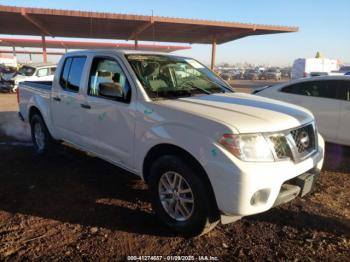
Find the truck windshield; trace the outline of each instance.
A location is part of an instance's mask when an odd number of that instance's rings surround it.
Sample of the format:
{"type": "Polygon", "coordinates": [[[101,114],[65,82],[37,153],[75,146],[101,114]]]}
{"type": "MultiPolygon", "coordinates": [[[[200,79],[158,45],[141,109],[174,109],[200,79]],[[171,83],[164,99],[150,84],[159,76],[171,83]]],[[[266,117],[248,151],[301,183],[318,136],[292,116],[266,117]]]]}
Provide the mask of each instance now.
{"type": "Polygon", "coordinates": [[[133,55],[125,55],[138,78],[148,95],[152,98],[176,98],[201,94],[208,95],[214,93],[218,93],[233,92],[230,86],[223,81],[207,68],[195,60],[187,58],[173,56],[161,55],[131,54],[133,55]]]}
{"type": "Polygon", "coordinates": [[[17,74],[25,76],[32,76],[34,74],[35,70],[35,68],[27,66],[25,66],[21,67],[18,71],[17,74]]]}

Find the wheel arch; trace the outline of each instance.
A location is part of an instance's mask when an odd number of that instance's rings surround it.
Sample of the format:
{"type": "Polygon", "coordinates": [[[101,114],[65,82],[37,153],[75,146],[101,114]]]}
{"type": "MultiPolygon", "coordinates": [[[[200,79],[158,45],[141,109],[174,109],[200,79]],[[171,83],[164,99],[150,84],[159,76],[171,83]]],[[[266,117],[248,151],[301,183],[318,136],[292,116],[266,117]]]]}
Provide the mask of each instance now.
{"type": "Polygon", "coordinates": [[[50,119],[45,112],[42,112],[38,106],[34,104],[35,105],[31,105],[28,110],[28,122],[30,125],[32,117],[36,114],[38,114],[42,119],[45,125],[45,126],[49,132],[49,133],[53,138],[58,140],[55,135],[54,129],[53,129],[51,120],[50,119]]]}
{"type": "Polygon", "coordinates": [[[186,150],[178,146],[172,144],[165,143],[159,144],[152,147],[147,153],[143,163],[142,170],[142,176],[146,183],[147,183],[150,175],[150,171],[153,164],[155,160],[161,156],[168,155],[172,155],[177,156],[181,158],[186,162],[191,165],[197,170],[199,175],[203,178],[208,191],[216,208],[218,209],[217,203],[213,188],[211,184],[210,180],[205,170],[198,160],[190,153],[186,150]]]}
{"type": "Polygon", "coordinates": [[[32,118],[35,114],[39,114],[42,118],[44,121],[45,124],[45,121],[42,114],[38,108],[39,107],[37,107],[33,105],[34,106],[31,106],[28,112],[29,112],[28,115],[28,122],[30,123],[32,118]]]}

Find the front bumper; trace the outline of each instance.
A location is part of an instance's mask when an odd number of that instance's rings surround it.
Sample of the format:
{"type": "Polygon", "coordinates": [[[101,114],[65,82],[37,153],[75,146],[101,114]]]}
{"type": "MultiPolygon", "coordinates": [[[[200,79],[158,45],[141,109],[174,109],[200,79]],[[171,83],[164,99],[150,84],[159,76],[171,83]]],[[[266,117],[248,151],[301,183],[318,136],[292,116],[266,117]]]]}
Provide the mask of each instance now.
{"type": "Polygon", "coordinates": [[[320,170],[316,168],[313,168],[307,172],[282,184],[279,194],[277,197],[273,206],[274,207],[290,201],[297,197],[298,196],[303,197],[307,194],[311,192],[311,191],[314,187],[318,177],[320,174],[320,170]]]}
{"type": "Polygon", "coordinates": [[[12,81],[4,81],[4,80],[0,82],[0,88],[3,90],[11,91],[15,87],[15,83],[12,81]]]}
{"type": "MultiPolygon", "coordinates": [[[[302,189],[296,190],[295,186],[285,186],[291,181],[294,183],[294,179],[302,175],[312,171],[316,175],[322,169],[324,153],[324,139],[318,134],[318,149],[315,153],[304,160],[298,163],[293,162],[292,160],[260,163],[254,162],[247,162],[241,161],[222,149],[219,155],[223,161],[208,162],[205,168],[207,172],[213,188],[219,210],[225,215],[242,217],[259,213],[266,211],[275,206],[289,201],[299,195],[302,189]],[[290,189],[285,191],[287,187],[290,189]]],[[[220,147],[216,148],[219,152],[220,147]]]]}

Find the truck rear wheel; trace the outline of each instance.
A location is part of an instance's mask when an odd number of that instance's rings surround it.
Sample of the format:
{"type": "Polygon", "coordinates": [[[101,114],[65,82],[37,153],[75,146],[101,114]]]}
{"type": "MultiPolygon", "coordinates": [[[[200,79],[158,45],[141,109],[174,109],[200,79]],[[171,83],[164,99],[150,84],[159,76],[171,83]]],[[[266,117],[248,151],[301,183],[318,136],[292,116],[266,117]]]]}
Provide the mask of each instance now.
{"type": "Polygon", "coordinates": [[[151,193],[153,208],[161,221],[171,229],[177,233],[186,237],[191,237],[204,234],[208,232],[216,226],[219,220],[218,211],[211,197],[211,192],[208,192],[206,182],[196,169],[179,157],[169,155],[158,158],[152,166],[149,181],[149,185],[151,193]]]}
{"type": "Polygon", "coordinates": [[[31,117],[30,125],[31,127],[31,134],[32,140],[34,147],[35,152],[40,155],[48,154],[52,148],[54,143],[54,141],[49,132],[42,118],[39,114],[36,114],[31,117]]]}

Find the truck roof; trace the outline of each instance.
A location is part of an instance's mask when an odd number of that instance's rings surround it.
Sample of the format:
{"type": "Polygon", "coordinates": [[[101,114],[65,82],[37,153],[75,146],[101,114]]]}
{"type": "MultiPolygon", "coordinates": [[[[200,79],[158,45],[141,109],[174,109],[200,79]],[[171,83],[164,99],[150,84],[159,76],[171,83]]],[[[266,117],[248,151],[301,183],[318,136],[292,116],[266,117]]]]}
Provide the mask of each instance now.
{"type": "Polygon", "coordinates": [[[299,80],[345,80],[350,81],[350,77],[346,75],[325,75],[323,76],[319,76],[309,77],[298,79],[299,80]]]}

